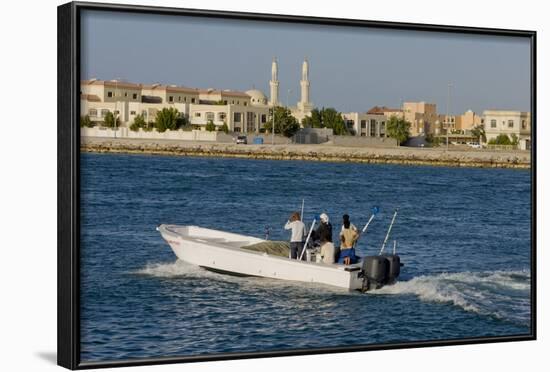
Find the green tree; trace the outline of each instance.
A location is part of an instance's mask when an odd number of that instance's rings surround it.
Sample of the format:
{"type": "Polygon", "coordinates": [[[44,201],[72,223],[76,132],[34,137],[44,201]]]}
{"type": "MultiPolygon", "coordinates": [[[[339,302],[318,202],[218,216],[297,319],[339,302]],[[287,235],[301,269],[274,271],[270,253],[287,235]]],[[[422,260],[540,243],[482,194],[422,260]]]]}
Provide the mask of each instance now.
{"type": "Polygon", "coordinates": [[[386,132],[389,137],[396,139],[399,145],[400,145],[406,142],[410,136],[410,131],[411,123],[407,121],[403,118],[399,118],[396,116],[391,116],[389,120],[386,123],[386,132]]]}
{"type": "Polygon", "coordinates": [[[181,129],[189,125],[189,121],[188,118],[180,113],[177,118],[176,121],[176,127],[177,129],[181,129]]]}
{"type": "Polygon", "coordinates": [[[488,143],[492,145],[512,145],[512,141],[510,139],[506,134],[500,134],[495,138],[490,140],[488,143]]]}
{"type": "Polygon", "coordinates": [[[302,123],[303,127],[316,128],[321,128],[323,127],[322,116],[321,112],[318,108],[314,108],[311,112],[311,116],[307,116],[302,119],[302,123]]]}
{"type": "Polygon", "coordinates": [[[333,129],[333,133],[337,135],[346,135],[351,134],[347,128],[344,120],[341,113],[333,108],[324,108],[324,107],[320,109],[316,108],[311,111],[311,116],[306,117],[302,120],[302,124],[304,127],[319,128],[328,128],[333,129]]]}
{"type": "MultiPolygon", "coordinates": [[[[290,111],[288,108],[277,106],[275,109],[275,133],[282,134],[287,137],[291,137],[300,129],[300,125],[294,116],[292,116],[290,111]]],[[[270,109],[270,119],[263,125],[267,133],[271,133],[272,129],[273,117],[273,109],[270,109]]]]}
{"type": "Polygon", "coordinates": [[[332,128],[335,135],[345,135],[349,134],[344,120],[342,116],[338,111],[333,108],[323,108],[321,111],[322,120],[324,127],[328,128],[332,128]]]}
{"type": "Polygon", "coordinates": [[[130,130],[135,131],[139,131],[140,128],[145,129],[147,125],[143,115],[139,114],[134,118],[134,119],[133,123],[130,126],[130,130]]]}
{"type": "Polygon", "coordinates": [[[512,133],[510,137],[511,137],[511,144],[514,146],[518,146],[519,142],[519,140],[518,136],[514,133],[512,133]]]}
{"type": "Polygon", "coordinates": [[[163,108],[162,110],[157,112],[155,119],[155,126],[158,132],[164,132],[167,130],[177,130],[178,120],[179,115],[177,108],[163,108]]]}
{"type": "Polygon", "coordinates": [[[89,115],[85,115],[80,118],[80,126],[83,127],[91,128],[94,127],[94,124],[90,118],[89,115]]]}
{"type": "Polygon", "coordinates": [[[227,134],[229,131],[229,129],[226,122],[224,122],[222,126],[218,129],[221,131],[227,134]]]}
{"type": "Polygon", "coordinates": [[[438,137],[436,137],[431,134],[427,134],[426,137],[426,142],[428,142],[432,147],[436,147],[440,146],[441,142],[440,138],[438,137]]]}
{"type": "Polygon", "coordinates": [[[487,142],[484,126],[482,125],[478,125],[474,127],[471,130],[472,135],[477,138],[482,140],[482,142],[487,142]]]}
{"type": "MultiPolygon", "coordinates": [[[[113,113],[109,111],[105,116],[104,119],[104,126],[110,128],[111,128],[115,127],[115,117],[113,113]]],[[[116,118],[116,127],[118,127],[120,126],[120,120],[118,116],[116,118]]]]}
{"type": "Polygon", "coordinates": [[[205,128],[206,130],[207,131],[211,132],[216,130],[216,127],[212,120],[208,120],[208,121],[205,128]]]}
{"type": "Polygon", "coordinates": [[[148,132],[152,131],[155,127],[155,122],[151,121],[147,122],[147,123],[143,129],[148,132]]]}

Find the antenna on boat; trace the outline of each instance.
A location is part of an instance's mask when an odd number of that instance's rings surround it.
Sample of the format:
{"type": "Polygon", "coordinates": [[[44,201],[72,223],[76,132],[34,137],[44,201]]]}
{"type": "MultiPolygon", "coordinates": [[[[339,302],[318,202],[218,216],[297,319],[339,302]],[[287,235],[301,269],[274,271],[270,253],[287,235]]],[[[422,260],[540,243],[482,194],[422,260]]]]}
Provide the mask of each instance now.
{"type": "Polygon", "coordinates": [[[379,208],[378,206],[374,206],[371,211],[372,213],[368,221],[365,225],[361,231],[361,232],[357,238],[354,243],[354,248],[357,244],[357,242],[361,236],[361,235],[365,234],[368,228],[368,227],[374,218],[377,213],[379,212],[379,208]]]}
{"type": "Polygon", "coordinates": [[[362,228],[362,233],[364,233],[366,232],[368,227],[373,219],[374,219],[375,215],[379,212],[379,207],[375,206],[372,209],[372,214],[368,221],[365,225],[363,229],[362,228]]]}
{"type": "Polygon", "coordinates": [[[380,251],[379,254],[380,255],[382,254],[384,250],[386,245],[391,231],[397,215],[398,211],[398,209],[396,209],[393,215],[393,217],[386,235],[382,246],[380,251]]]}
{"type": "Polygon", "coordinates": [[[301,211],[300,218],[303,223],[304,206],[305,200],[306,199],[303,199],[302,202],[301,211]]]}

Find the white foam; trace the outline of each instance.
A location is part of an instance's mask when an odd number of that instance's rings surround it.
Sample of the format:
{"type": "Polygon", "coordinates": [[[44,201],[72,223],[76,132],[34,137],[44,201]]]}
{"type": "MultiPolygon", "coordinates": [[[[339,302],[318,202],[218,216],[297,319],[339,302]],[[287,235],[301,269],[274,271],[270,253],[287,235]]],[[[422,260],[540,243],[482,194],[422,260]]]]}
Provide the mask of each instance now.
{"type": "Polygon", "coordinates": [[[171,278],[190,276],[199,276],[208,275],[207,271],[199,267],[185,262],[180,260],[175,261],[170,263],[161,263],[147,264],[145,267],[134,272],[136,274],[152,276],[154,277],[171,278]]]}
{"type": "Polygon", "coordinates": [[[450,303],[467,311],[521,323],[528,323],[530,314],[530,271],[489,271],[487,272],[472,272],[446,273],[430,276],[420,276],[404,282],[398,282],[394,285],[384,287],[371,293],[378,295],[385,295],[414,294],[424,301],[440,303],[450,303]]]}

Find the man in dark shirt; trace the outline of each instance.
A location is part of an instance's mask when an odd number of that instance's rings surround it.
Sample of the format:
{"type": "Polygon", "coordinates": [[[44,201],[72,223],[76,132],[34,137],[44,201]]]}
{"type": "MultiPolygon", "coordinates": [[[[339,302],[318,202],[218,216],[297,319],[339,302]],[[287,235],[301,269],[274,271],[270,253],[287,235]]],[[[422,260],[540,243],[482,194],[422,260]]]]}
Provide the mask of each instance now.
{"type": "Polygon", "coordinates": [[[326,242],[333,242],[332,237],[332,226],[328,220],[328,216],[324,213],[320,215],[320,223],[318,227],[314,232],[314,236],[315,240],[317,240],[322,244],[326,242]]]}
{"type": "Polygon", "coordinates": [[[335,250],[334,245],[332,242],[332,225],[330,224],[328,215],[325,213],[320,214],[320,224],[318,228],[314,231],[314,239],[319,241],[321,248],[321,255],[323,258],[323,262],[328,263],[335,263],[335,250]]]}

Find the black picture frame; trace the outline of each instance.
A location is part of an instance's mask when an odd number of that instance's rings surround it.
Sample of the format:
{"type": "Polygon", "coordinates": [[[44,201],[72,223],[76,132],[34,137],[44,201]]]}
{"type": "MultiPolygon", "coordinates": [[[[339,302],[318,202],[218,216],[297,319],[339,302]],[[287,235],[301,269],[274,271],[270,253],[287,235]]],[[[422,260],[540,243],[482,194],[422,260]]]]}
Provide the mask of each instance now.
{"type": "Polygon", "coordinates": [[[537,334],[537,302],[536,291],[537,287],[536,238],[536,83],[536,31],[466,27],[344,19],[237,12],[145,6],[71,2],[58,7],[58,203],[58,317],[57,352],[59,365],[71,369],[146,365],[251,358],[392,349],[536,340],[537,334]],[[80,357],[79,285],[80,281],[79,249],[80,239],[80,193],[80,128],[78,124],[80,109],[79,93],[80,79],[80,17],[83,10],[206,17],[210,18],[323,25],[330,26],[334,25],[410,31],[428,31],[477,35],[510,36],[529,38],[531,47],[531,102],[532,124],[531,170],[531,333],[524,335],[413,342],[389,344],[272,351],[192,356],[150,358],[102,362],[81,362],[80,357]]]}

